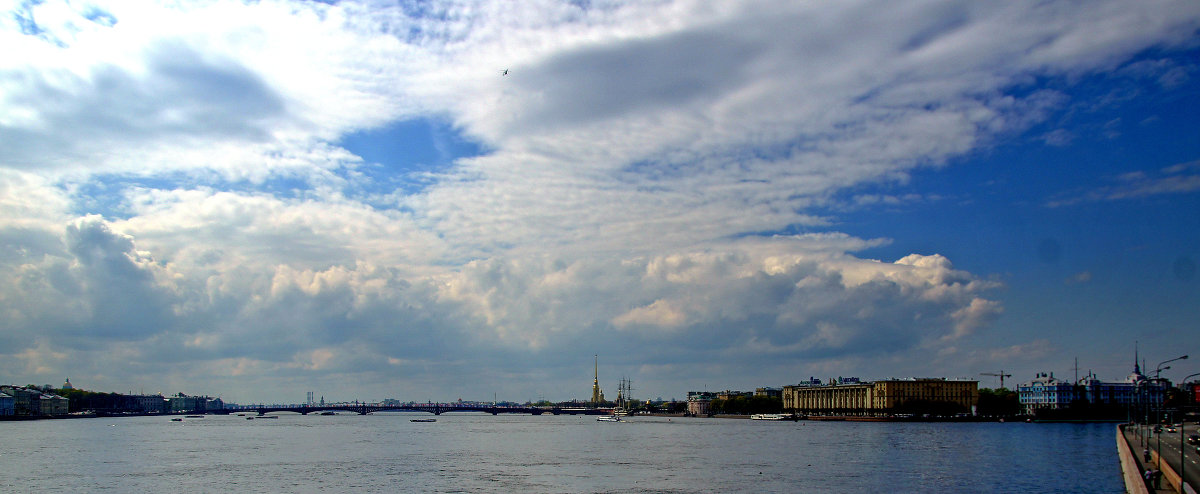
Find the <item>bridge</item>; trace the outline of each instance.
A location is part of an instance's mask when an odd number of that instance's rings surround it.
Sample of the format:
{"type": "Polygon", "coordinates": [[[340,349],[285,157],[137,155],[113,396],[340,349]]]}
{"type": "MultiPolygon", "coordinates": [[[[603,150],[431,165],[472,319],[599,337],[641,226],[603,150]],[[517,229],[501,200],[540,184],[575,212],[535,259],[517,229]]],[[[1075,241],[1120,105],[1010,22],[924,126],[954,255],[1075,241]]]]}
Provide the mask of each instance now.
{"type": "Polygon", "coordinates": [[[261,415],[274,412],[291,412],[306,415],[310,413],[330,411],[337,412],[351,412],[363,415],[377,412],[396,411],[414,411],[431,413],[438,415],[448,412],[482,412],[496,415],[502,413],[512,413],[540,415],[545,411],[541,408],[480,405],[470,405],[435,403],[419,404],[391,405],[359,403],[357,404],[311,405],[253,406],[242,407],[242,410],[255,412],[261,415]]]}
{"type": "Polygon", "coordinates": [[[299,405],[246,406],[233,410],[254,412],[260,415],[276,412],[290,412],[304,415],[328,411],[337,412],[350,412],[364,415],[377,412],[400,411],[414,411],[431,413],[438,415],[449,412],[481,412],[496,415],[502,413],[540,415],[547,412],[557,415],[562,414],[611,414],[611,409],[573,408],[555,407],[551,408],[531,407],[434,403],[395,405],[356,403],[357,404],[299,405]]]}

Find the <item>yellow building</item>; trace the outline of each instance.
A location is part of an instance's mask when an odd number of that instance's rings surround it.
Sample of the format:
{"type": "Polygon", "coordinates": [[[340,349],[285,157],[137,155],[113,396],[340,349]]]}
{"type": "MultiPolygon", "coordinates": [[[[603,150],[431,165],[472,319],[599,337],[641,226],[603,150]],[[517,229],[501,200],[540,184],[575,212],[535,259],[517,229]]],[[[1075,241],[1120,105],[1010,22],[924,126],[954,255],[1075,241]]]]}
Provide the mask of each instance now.
{"type": "Polygon", "coordinates": [[[868,415],[906,413],[922,413],[943,414],[971,412],[978,401],[978,381],[934,379],[895,379],[866,383],[855,383],[816,385],[812,383],[783,387],[783,406],[785,411],[795,413],[853,415],[868,415]]]}
{"type": "Polygon", "coordinates": [[[920,408],[925,405],[938,405],[970,411],[978,402],[978,381],[934,379],[911,379],[909,380],[894,380],[878,381],[874,383],[875,390],[872,409],[889,411],[903,411],[907,408],[920,408]]]}

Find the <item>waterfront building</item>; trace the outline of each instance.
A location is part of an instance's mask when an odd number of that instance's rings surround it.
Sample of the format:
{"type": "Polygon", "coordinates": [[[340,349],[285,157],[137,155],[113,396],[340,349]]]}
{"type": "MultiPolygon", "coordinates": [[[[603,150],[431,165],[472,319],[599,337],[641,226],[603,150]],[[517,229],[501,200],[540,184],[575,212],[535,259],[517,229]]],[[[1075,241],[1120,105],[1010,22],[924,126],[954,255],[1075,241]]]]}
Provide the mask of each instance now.
{"type": "Polygon", "coordinates": [[[163,413],[169,410],[168,405],[168,400],[159,393],[154,395],[135,395],[131,396],[137,408],[146,413],[163,413]]]}
{"type": "Polygon", "coordinates": [[[58,395],[47,393],[42,393],[38,398],[38,410],[41,415],[65,415],[69,413],[69,399],[58,395]]]}
{"type": "Polygon", "coordinates": [[[1073,402],[1082,402],[1090,405],[1131,406],[1153,406],[1161,404],[1171,383],[1164,379],[1151,379],[1141,373],[1141,367],[1135,360],[1134,371],[1124,381],[1103,381],[1090,372],[1086,376],[1075,383],[1055,378],[1052,373],[1038,373],[1034,379],[1018,386],[1018,397],[1025,413],[1031,414],[1038,410],[1052,410],[1069,408],[1073,402]]]}
{"type": "Polygon", "coordinates": [[[720,392],[717,392],[716,399],[727,400],[738,397],[743,397],[748,398],[753,397],[754,393],[753,392],[739,391],[729,390],[725,390],[720,392]]]}
{"type": "Polygon", "coordinates": [[[782,388],[770,387],[763,387],[761,388],[756,388],[754,395],[756,397],[762,396],[772,398],[782,398],[782,388]]]}
{"type": "Polygon", "coordinates": [[[978,382],[971,380],[948,380],[941,378],[890,379],[866,383],[856,378],[839,378],[824,385],[816,384],[813,380],[782,388],[783,410],[798,413],[842,415],[863,415],[913,413],[959,413],[971,411],[978,401],[978,382]]]}
{"type": "Polygon", "coordinates": [[[10,386],[0,386],[0,391],[14,398],[14,415],[32,415],[36,413],[38,409],[37,397],[41,395],[40,391],[33,391],[22,387],[10,386]]]}
{"type": "Polygon", "coordinates": [[[1123,381],[1115,382],[1101,381],[1096,375],[1090,373],[1079,381],[1081,398],[1091,404],[1128,405],[1136,404],[1138,400],[1139,382],[1143,382],[1142,386],[1148,386],[1147,389],[1155,388],[1154,396],[1161,396],[1161,385],[1150,385],[1149,380],[1141,381],[1130,379],[1123,381]]]}
{"type": "Polygon", "coordinates": [[[792,386],[784,386],[782,393],[784,411],[813,414],[866,414],[872,411],[874,400],[874,386],[870,384],[856,383],[839,384],[835,380],[826,385],[813,385],[809,383],[792,386]]]}
{"type": "Polygon", "coordinates": [[[1066,408],[1075,398],[1075,386],[1068,382],[1055,378],[1052,373],[1038,373],[1033,380],[1018,385],[1018,395],[1019,401],[1025,412],[1029,414],[1038,409],[1053,409],[1066,408]]]}
{"type": "Polygon", "coordinates": [[[15,415],[15,399],[6,393],[0,392],[0,416],[10,416],[15,415]]]}
{"type": "Polygon", "coordinates": [[[168,403],[167,410],[172,413],[202,412],[212,410],[220,410],[225,406],[219,398],[213,398],[205,396],[189,396],[179,392],[177,395],[167,399],[168,403]]]}
{"type": "Polygon", "coordinates": [[[978,381],[970,380],[950,380],[938,378],[916,378],[912,379],[896,379],[873,382],[873,410],[903,411],[908,408],[917,409],[927,408],[950,409],[957,409],[963,412],[973,411],[978,402],[978,381]]]}
{"type": "Polygon", "coordinates": [[[716,398],[716,394],[708,392],[693,392],[688,392],[687,403],[687,414],[694,416],[707,416],[710,412],[710,407],[712,400],[716,398]]]}

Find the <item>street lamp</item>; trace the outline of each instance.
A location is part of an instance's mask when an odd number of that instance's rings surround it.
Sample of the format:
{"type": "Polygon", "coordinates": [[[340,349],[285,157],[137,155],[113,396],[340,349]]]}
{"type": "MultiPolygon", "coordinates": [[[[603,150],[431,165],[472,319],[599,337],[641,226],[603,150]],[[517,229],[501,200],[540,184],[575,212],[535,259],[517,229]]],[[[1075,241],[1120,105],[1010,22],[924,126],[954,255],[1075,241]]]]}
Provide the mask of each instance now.
{"type": "MultiPolygon", "coordinates": [[[[1184,355],[1161,362],[1156,368],[1155,375],[1156,387],[1162,390],[1163,396],[1158,401],[1156,409],[1158,412],[1162,412],[1162,400],[1165,399],[1165,391],[1161,385],[1161,379],[1160,375],[1162,370],[1170,369],[1170,367],[1164,365],[1170,362],[1187,359],[1189,355],[1184,355]]],[[[1160,469],[1162,460],[1161,453],[1161,432],[1155,437],[1156,447],[1160,469]]],[[[1156,426],[1161,424],[1161,419],[1155,414],[1156,426]]],[[[1182,470],[1183,464],[1180,465],[1182,470]]],[[[1181,442],[1181,449],[1183,445],[1181,442]]],[[[1182,482],[1181,487],[1182,490],[1182,482]]]]}
{"type": "MultiPolygon", "coordinates": [[[[1161,371],[1170,369],[1170,366],[1165,366],[1165,364],[1175,361],[1189,359],[1187,354],[1161,362],[1156,368],[1155,373],[1155,380],[1161,390],[1161,371]]],[[[1161,399],[1159,404],[1157,403],[1158,407],[1155,407],[1161,410],[1161,399]]],[[[1160,420],[1157,416],[1156,418],[1156,422],[1160,420]]],[[[1165,399],[1165,395],[1161,398],[1165,399]]]]}
{"type": "MultiPolygon", "coordinates": [[[[1151,402],[1147,403],[1148,417],[1155,417],[1155,428],[1151,428],[1149,420],[1147,419],[1148,436],[1154,437],[1156,441],[1162,436],[1153,436],[1155,429],[1161,425],[1161,419],[1158,415],[1162,408],[1162,403],[1165,399],[1165,393],[1162,389],[1160,376],[1161,371],[1171,369],[1171,366],[1166,366],[1159,364],[1155,371],[1155,378],[1152,382],[1153,386],[1146,386],[1149,393],[1151,402]],[[1154,399],[1155,390],[1158,390],[1159,397],[1154,399]]],[[[1160,446],[1156,446],[1159,452],[1161,450],[1160,446]]]]}
{"type": "MultiPolygon", "coordinates": [[[[1186,424],[1186,415],[1182,415],[1180,422],[1180,492],[1184,492],[1186,484],[1185,478],[1186,474],[1185,452],[1186,450],[1185,444],[1186,424]]],[[[1186,385],[1187,380],[1196,376],[1200,376],[1200,373],[1194,373],[1183,378],[1180,382],[1181,386],[1186,385]]]]}

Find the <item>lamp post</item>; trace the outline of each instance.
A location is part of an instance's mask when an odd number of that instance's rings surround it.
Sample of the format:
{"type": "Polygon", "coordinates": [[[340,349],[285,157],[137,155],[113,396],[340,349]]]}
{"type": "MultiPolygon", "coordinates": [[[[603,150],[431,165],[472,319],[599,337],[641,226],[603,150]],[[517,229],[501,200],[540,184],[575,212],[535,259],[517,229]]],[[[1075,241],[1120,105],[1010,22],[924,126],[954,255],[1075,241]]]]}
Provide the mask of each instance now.
{"type": "MultiPolygon", "coordinates": [[[[1180,493],[1185,492],[1186,480],[1185,482],[1186,474],[1185,452],[1186,450],[1185,436],[1186,432],[1186,415],[1182,415],[1180,423],[1180,473],[1180,493]]],[[[1200,376],[1200,373],[1195,373],[1185,377],[1180,381],[1180,385],[1186,385],[1187,380],[1196,376],[1200,376]]]]}
{"type": "MultiPolygon", "coordinates": [[[[1185,355],[1161,362],[1156,368],[1155,373],[1155,378],[1156,386],[1162,390],[1164,396],[1161,397],[1156,410],[1161,413],[1162,407],[1162,400],[1165,399],[1165,391],[1161,385],[1161,371],[1171,368],[1164,365],[1170,362],[1187,359],[1189,355],[1185,355]]],[[[1156,447],[1156,451],[1158,458],[1160,470],[1161,470],[1161,433],[1155,437],[1156,447]]],[[[1156,425],[1160,425],[1161,419],[1155,414],[1156,425]]],[[[1181,464],[1181,468],[1184,466],[1181,464]]]]}
{"type": "Polygon", "coordinates": [[[1153,386],[1149,389],[1152,403],[1148,404],[1153,406],[1149,408],[1149,416],[1155,419],[1154,428],[1150,428],[1150,424],[1147,419],[1147,426],[1149,430],[1148,435],[1154,438],[1156,442],[1156,451],[1161,454],[1161,446],[1160,442],[1162,433],[1159,431],[1155,437],[1155,431],[1161,428],[1161,418],[1159,417],[1162,407],[1162,403],[1165,399],[1165,392],[1162,388],[1160,375],[1161,371],[1170,369],[1172,367],[1160,365],[1155,371],[1155,378],[1153,382],[1153,386]],[[1159,396],[1156,400],[1153,396],[1158,389],[1159,396]]]}

